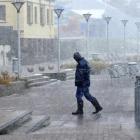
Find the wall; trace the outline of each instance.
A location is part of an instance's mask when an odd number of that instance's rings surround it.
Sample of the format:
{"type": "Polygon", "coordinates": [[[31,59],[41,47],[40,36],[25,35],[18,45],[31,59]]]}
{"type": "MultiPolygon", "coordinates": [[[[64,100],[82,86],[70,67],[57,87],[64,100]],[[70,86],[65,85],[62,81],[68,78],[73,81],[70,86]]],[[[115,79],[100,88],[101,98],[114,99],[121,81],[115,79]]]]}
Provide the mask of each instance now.
{"type": "MultiPolygon", "coordinates": [[[[33,24],[29,25],[28,23],[27,25],[27,2],[25,2],[21,9],[20,14],[20,27],[22,36],[20,37],[25,38],[54,38],[55,34],[54,26],[53,23],[49,24],[45,24],[45,26],[40,25],[40,21],[39,23],[40,18],[40,1],[38,0],[30,0],[30,2],[33,2],[33,11],[35,6],[38,8],[38,24],[35,24],[34,21],[34,10],[33,13],[33,24]]],[[[12,26],[15,31],[17,28],[17,15],[15,7],[11,4],[11,1],[4,1],[0,0],[0,5],[5,5],[6,7],[6,21],[1,22],[0,25],[1,26],[12,26]]],[[[41,3],[44,4],[46,9],[49,8],[47,9],[53,10],[53,3],[49,3],[48,1],[42,0],[42,2],[41,3]]],[[[54,14],[52,11],[53,15],[52,16],[51,11],[49,15],[50,18],[54,18],[54,14]]]]}

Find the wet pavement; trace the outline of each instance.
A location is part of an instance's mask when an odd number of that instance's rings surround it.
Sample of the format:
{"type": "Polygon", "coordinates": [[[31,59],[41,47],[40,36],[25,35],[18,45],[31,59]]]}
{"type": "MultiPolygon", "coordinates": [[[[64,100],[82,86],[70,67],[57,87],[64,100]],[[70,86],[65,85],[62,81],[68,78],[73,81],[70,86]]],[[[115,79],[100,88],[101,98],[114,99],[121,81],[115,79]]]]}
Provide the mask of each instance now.
{"type": "Polygon", "coordinates": [[[70,80],[62,82],[61,81],[40,87],[32,88],[25,91],[23,95],[19,95],[15,93],[14,95],[6,97],[0,98],[0,110],[12,109],[13,110],[33,110],[33,114],[38,115],[49,115],[51,118],[51,122],[49,126],[42,129],[32,134],[31,139],[55,140],[57,139],[62,140],[60,139],[67,140],[85,140],[89,139],[100,140],[140,140],[140,130],[136,127],[134,119],[134,81],[127,78],[117,79],[113,79],[112,85],[108,76],[104,75],[99,75],[95,76],[92,76],[90,91],[92,95],[94,95],[100,102],[103,107],[104,108],[102,112],[96,115],[91,115],[94,110],[93,106],[87,101],[84,99],[84,116],[72,116],[70,113],[76,109],[75,91],[76,89],[74,86],[74,81],[70,80]]]}

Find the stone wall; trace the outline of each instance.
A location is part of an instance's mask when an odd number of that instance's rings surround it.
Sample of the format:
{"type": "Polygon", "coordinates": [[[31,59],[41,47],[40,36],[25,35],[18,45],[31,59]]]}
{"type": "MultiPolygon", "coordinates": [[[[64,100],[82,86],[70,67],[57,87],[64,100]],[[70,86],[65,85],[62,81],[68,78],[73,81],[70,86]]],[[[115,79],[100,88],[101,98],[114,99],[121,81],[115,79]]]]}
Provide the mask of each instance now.
{"type": "MultiPolygon", "coordinates": [[[[58,56],[58,44],[57,39],[51,38],[53,39],[49,39],[31,38],[21,38],[21,59],[22,65],[30,65],[42,63],[46,62],[50,62],[52,63],[57,62],[58,56]]],[[[17,31],[15,30],[10,26],[0,26],[0,45],[9,45],[10,47],[9,52],[7,53],[6,54],[7,59],[11,62],[13,57],[18,57],[18,47],[17,43],[18,39],[17,31]]],[[[70,59],[72,59],[73,53],[76,51],[81,51],[84,47],[85,49],[84,45],[83,40],[75,40],[77,39],[72,40],[68,39],[69,40],[61,40],[61,47],[60,45],[61,51],[61,60],[66,61],[70,59]]]]}
{"type": "Polygon", "coordinates": [[[22,64],[24,65],[37,64],[45,62],[53,62],[56,58],[56,50],[55,39],[29,39],[25,38],[23,39],[22,37],[21,41],[22,51],[22,64]]]}
{"type": "MultiPolygon", "coordinates": [[[[37,64],[47,62],[51,62],[53,63],[57,61],[58,57],[58,52],[57,39],[25,39],[25,38],[21,40],[22,50],[22,64],[25,65],[37,64]]],[[[64,40],[66,41],[61,41],[60,45],[61,59],[62,61],[66,61],[70,59],[72,59],[74,51],[81,51],[83,47],[84,49],[83,42],[84,41],[78,40],[64,40]]]]}
{"type": "Polygon", "coordinates": [[[67,72],[62,72],[58,73],[45,73],[42,75],[47,76],[51,79],[55,79],[63,81],[65,81],[67,76],[66,73],[67,72]]]}

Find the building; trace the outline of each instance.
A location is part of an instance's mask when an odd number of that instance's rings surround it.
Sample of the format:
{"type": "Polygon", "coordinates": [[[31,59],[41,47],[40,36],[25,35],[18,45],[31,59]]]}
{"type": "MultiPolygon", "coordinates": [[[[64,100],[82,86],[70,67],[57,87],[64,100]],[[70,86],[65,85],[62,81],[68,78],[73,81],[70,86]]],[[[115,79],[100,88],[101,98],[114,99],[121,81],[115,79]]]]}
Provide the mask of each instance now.
{"type": "MultiPolygon", "coordinates": [[[[54,0],[26,0],[20,12],[20,18],[21,40],[21,46],[22,62],[23,64],[36,63],[40,61],[45,61],[50,58],[49,54],[51,53],[54,48],[55,29],[54,26],[54,11],[53,13],[54,5],[54,0]]],[[[8,49],[4,49],[9,51],[8,52],[4,52],[7,57],[8,60],[11,60],[12,57],[17,57],[17,13],[15,8],[12,4],[12,0],[0,0],[0,45],[8,46],[8,49]],[[10,52],[9,50],[10,47],[10,52]]]]}

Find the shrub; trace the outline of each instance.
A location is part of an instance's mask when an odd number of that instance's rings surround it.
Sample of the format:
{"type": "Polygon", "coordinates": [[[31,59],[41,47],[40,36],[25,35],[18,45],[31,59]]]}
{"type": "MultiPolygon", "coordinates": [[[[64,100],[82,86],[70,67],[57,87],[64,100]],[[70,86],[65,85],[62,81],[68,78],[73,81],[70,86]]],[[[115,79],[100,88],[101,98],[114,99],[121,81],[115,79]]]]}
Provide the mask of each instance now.
{"type": "Polygon", "coordinates": [[[99,60],[100,61],[90,61],[91,71],[92,74],[96,74],[94,73],[98,74],[103,70],[107,68],[108,65],[103,61],[99,60]]]}
{"type": "Polygon", "coordinates": [[[67,63],[69,64],[64,64],[59,67],[62,69],[75,69],[76,65],[75,63],[67,63]]]}
{"type": "Polygon", "coordinates": [[[5,85],[10,85],[10,81],[11,82],[16,80],[16,77],[12,76],[11,77],[7,71],[3,71],[2,73],[1,71],[0,80],[0,84],[5,85]]]}
{"type": "Polygon", "coordinates": [[[130,61],[140,61],[140,56],[138,55],[135,55],[127,57],[127,60],[130,61]]]}

